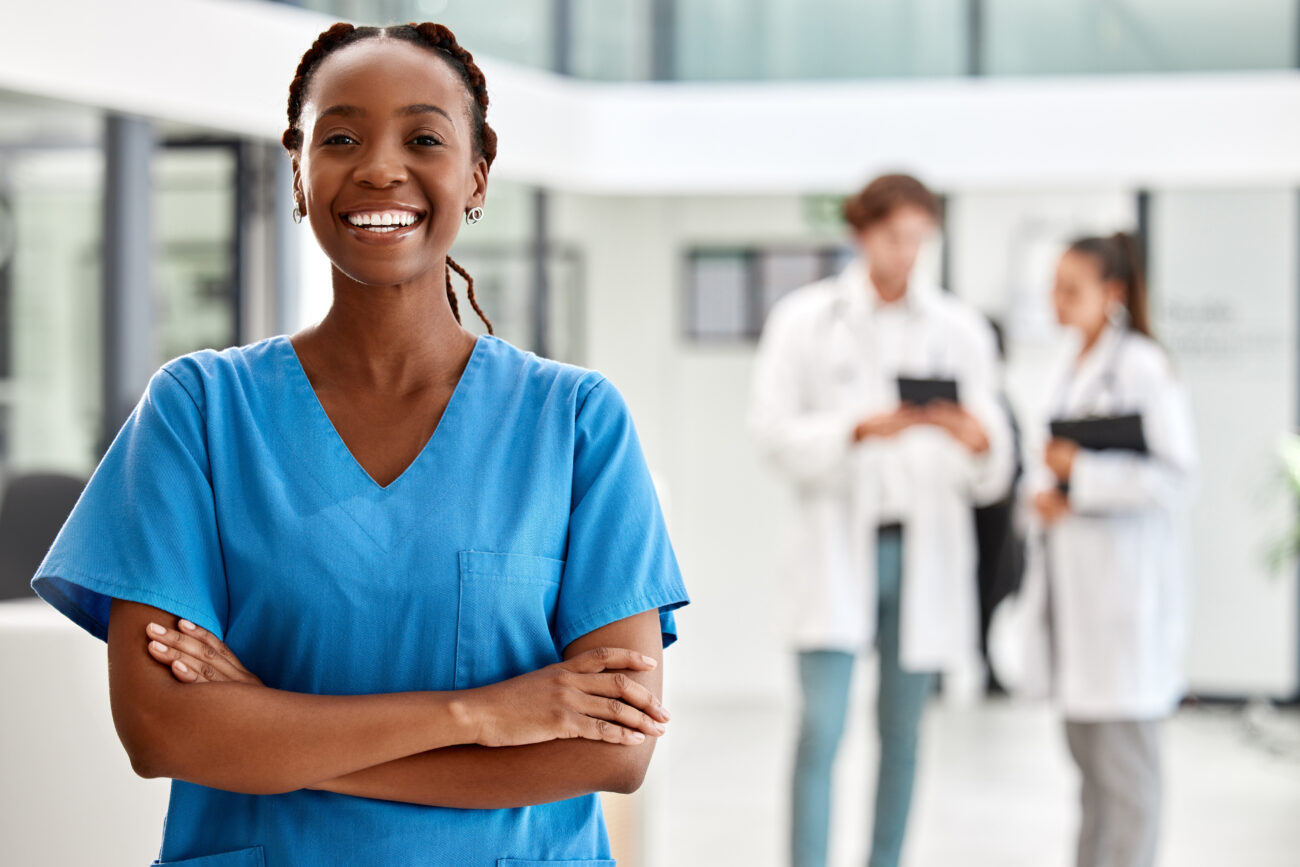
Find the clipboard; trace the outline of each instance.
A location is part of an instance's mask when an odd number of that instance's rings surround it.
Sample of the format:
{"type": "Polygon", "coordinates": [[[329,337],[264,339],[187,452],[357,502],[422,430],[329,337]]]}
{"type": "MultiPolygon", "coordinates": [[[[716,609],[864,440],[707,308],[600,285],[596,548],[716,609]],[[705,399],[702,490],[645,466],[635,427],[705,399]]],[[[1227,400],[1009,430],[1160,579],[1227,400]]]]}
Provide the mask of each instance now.
{"type": "Polygon", "coordinates": [[[923,406],[931,402],[941,400],[959,404],[958,382],[953,379],[931,378],[913,378],[898,376],[897,381],[900,403],[916,406],[923,406]]]}
{"type": "Polygon", "coordinates": [[[1113,416],[1104,416],[1067,420],[1054,420],[1049,424],[1052,437],[1073,441],[1081,448],[1094,451],[1119,450],[1148,454],[1141,414],[1129,414],[1113,416]]]}

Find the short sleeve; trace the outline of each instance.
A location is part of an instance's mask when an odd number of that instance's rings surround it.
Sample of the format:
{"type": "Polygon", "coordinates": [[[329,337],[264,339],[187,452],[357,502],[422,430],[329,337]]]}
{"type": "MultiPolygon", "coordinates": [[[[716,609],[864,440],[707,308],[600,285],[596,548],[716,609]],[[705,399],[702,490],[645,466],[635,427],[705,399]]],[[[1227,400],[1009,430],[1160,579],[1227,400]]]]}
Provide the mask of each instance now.
{"type": "Polygon", "coordinates": [[[603,378],[588,391],[578,410],[575,431],[573,481],[566,560],[557,606],[557,637],[560,648],[592,630],[641,612],[658,608],[665,648],[676,640],[677,632],[673,611],[689,602],[653,483],[629,411],[619,391],[603,378]]]}
{"type": "Polygon", "coordinates": [[[153,375],[148,388],[101,461],[31,582],[38,595],[99,639],[106,640],[111,599],[120,598],[153,606],[190,620],[224,638],[228,598],[218,534],[203,415],[192,394],[170,369],[164,368],[153,375]]]}

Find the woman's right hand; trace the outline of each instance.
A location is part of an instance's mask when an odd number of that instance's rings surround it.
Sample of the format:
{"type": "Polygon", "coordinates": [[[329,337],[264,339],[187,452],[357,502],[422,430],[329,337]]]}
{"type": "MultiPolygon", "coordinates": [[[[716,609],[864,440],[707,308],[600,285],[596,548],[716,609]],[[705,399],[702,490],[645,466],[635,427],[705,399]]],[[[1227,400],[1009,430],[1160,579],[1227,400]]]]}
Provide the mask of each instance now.
{"type": "Polygon", "coordinates": [[[1033,506],[1043,524],[1047,527],[1051,527],[1067,515],[1070,510],[1068,498],[1059,489],[1053,488],[1039,491],[1035,494],[1033,500],[1033,506]]]}
{"type": "Polygon", "coordinates": [[[464,701],[475,731],[475,744],[494,747],[522,745],[560,739],[582,738],[617,744],[640,744],[648,735],[657,737],[664,734],[669,715],[654,694],[626,672],[652,670],[658,663],[652,658],[630,649],[603,647],[587,651],[562,662],[499,683],[467,691],[464,701]]]}

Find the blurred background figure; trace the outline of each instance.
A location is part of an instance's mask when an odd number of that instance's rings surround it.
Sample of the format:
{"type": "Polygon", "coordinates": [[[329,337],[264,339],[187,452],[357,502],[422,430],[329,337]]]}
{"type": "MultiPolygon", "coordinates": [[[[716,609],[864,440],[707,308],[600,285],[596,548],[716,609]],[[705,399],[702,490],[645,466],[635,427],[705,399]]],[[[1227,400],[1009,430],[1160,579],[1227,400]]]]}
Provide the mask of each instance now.
{"type": "Polygon", "coordinates": [[[1183,655],[1186,623],[1183,519],[1196,458],[1191,413],[1169,357],[1151,334],[1145,279],[1133,237],[1119,234],[1075,240],[1060,259],[1052,297],[1059,323],[1066,328],[1060,359],[1045,397],[1044,417],[1054,422],[1050,437],[1038,453],[1025,488],[1034,517],[1027,594],[1041,608],[1030,621],[1047,628],[1031,645],[1066,721],[1067,744],[1082,778],[1077,867],[1151,867],[1155,862],[1161,807],[1160,722],[1176,709],[1184,693],[1183,655]]]}
{"type": "Polygon", "coordinates": [[[912,797],[920,719],[938,671],[968,666],[979,649],[979,601],[972,503],[988,504],[1006,496],[1014,465],[1012,434],[997,395],[999,376],[993,331],[977,313],[955,298],[912,277],[918,254],[939,225],[940,201],[914,177],[896,174],[879,177],[846,202],[843,212],[861,256],[837,276],[795,290],[773,308],[760,341],[753,384],[752,423],[762,450],[795,490],[794,547],[787,576],[802,699],[792,795],[791,854],[793,867],[824,867],[827,860],[833,763],[844,726],[855,654],[874,644],[879,651],[880,674],[875,716],[880,742],[869,867],[897,867],[912,797]],[[956,386],[953,395],[924,402],[907,395],[900,379],[956,386]]]}
{"type": "MultiPolygon", "coordinates": [[[[942,288],[1004,329],[1004,391],[1029,441],[1023,465],[1042,462],[1038,411],[1062,347],[1050,288],[1071,240],[1133,228],[1148,267],[1151,323],[1190,401],[1201,459],[1188,509],[1186,704],[1162,725],[1163,806],[1159,867],[1293,867],[1300,844],[1300,584],[1292,555],[1271,564],[1267,552],[1300,524],[1276,444],[1300,422],[1300,17],[1299,0],[389,0],[51,0],[5,3],[0,52],[0,554],[0,597],[0,639],[0,860],[130,867],[155,856],[168,785],[133,776],[108,718],[104,656],[41,610],[21,573],[56,528],[155,369],[174,356],[293,332],[322,317],[331,302],[328,261],[292,214],[291,173],[283,152],[284,90],[307,43],[337,19],[375,25],[433,20],[452,28],[486,74],[503,150],[493,165],[488,215],[453,247],[501,337],[523,348],[599,370],[620,385],[636,423],[692,596],[666,701],[675,717],[641,793],[606,801],[618,867],[779,866],[789,861],[790,768],[802,694],[786,616],[793,592],[786,550],[801,513],[789,479],[772,471],[747,423],[760,334],[784,295],[842,271],[859,253],[841,210],[867,179],[905,166],[942,199],[941,226],[920,249],[910,284],[942,288]],[[66,815],[85,816],[86,835],[66,834],[66,815]]],[[[1079,778],[1055,707],[1007,700],[951,702],[950,676],[923,716],[903,867],[1062,867],[1073,860],[1079,778]]],[[[870,846],[878,666],[855,664],[832,786],[830,867],[861,867],[870,846]]],[[[997,504],[976,513],[981,538],[999,520],[997,504]]]]}
{"type": "MultiPolygon", "coordinates": [[[[977,578],[980,602],[980,634],[985,663],[986,687],[991,694],[1004,694],[1004,689],[988,664],[988,635],[994,612],[1001,601],[1019,589],[1024,565],[1025,543],[1015,521],[1018,483],[1023,473],[1020,427],[1004,386],[999,384],[998,399],[1009,422],[1014,444],[1015,466],[1012,483],[1003,499],[975,508],[975,521],[977,544],[977,578]]],[[[996,321],[990,320],[996,338],[1000,364],[1006,357],[1003,329],[996,321]]]]}

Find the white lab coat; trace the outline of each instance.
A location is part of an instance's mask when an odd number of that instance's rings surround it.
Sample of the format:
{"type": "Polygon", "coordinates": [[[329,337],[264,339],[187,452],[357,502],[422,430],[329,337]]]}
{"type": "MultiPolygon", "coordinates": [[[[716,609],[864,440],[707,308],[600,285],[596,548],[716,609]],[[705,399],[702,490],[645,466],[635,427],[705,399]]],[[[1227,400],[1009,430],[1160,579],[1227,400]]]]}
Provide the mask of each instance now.
{"type": "Polygon", "coordinates": [[[916,426],[890,440],[851,442],[853,427],[865,417],[898,407],[895,372],[882,370],[873,343],[871,287],[862,264],[855,262],[839,275],[795,290],[773,306],[760,341],[753,380],[750,426],[765,457],[792,483],[796,500],[791,556],[786,569],[794,645],[799,649],[859,650],[872,645],[876,627],[875,529],[879,523],[879,474],[883,460],[902,462],[909,485],[906,500],[900,652],[903,666],[912,671],[968,670],[980,647],[973,505],[996,501],[1006,495],[1015,468],[1010,423],[997,401],[998,369],[993,331],[978,313],[936,287],[912,285],[905,298],[917,327],[906,343],[903,374],[958,379],[960,400],[983,424],[991,446],[977,456],[935,426],[916,426]]]}
{"type": "Polygon", "coordinates": [[[1161,346],[1140,334],[1109,326],[1071,376],[1080,344],[1072,340],[1058,361],[1030,450],[1022,503],[1028,538],[1026,571],[1020,593],[997,612],[992,639],[994,669],[1021,694],[1053,697],[1068,720],[1158,719],[1175,709],[1184,692],[1182,659],[1187,618],[1182,523],[1196,464],[1194,430],[1188,401],[1161,346]],[[1079,451],[1068,483],[1071,512],[1052,528],[1044,529],[1031,505],[1036,492],[1055,486],[1055,478],[1042,462],[1049,418],[1135,413],[1141,413],[1149,454],[1079,451]]]}

